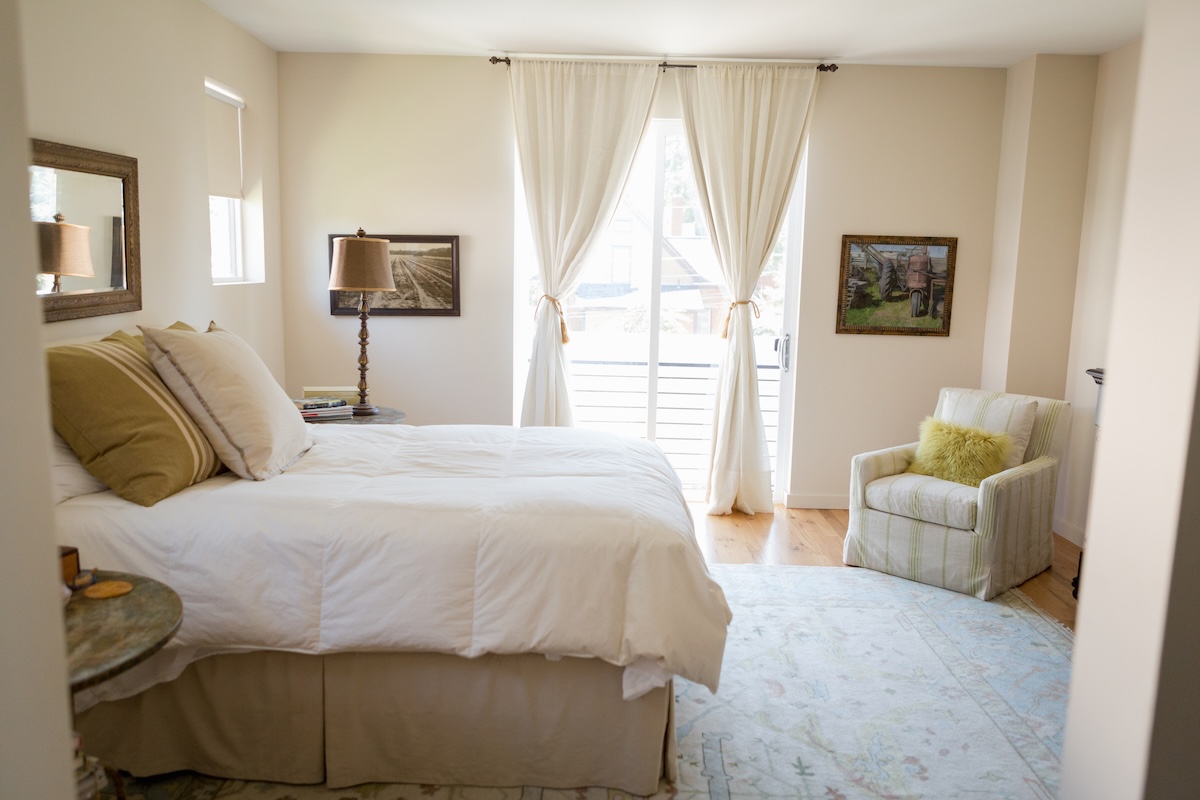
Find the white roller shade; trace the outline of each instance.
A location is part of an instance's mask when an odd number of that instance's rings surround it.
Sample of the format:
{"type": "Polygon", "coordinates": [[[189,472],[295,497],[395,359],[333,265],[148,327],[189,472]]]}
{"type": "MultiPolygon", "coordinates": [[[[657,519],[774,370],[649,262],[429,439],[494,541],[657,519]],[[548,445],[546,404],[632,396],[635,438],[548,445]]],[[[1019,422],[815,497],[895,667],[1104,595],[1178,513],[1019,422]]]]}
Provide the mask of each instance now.
{"type": "Polygon", "coordinates": [[[240,198],[242,194],[240,116],[240,107],[210,91],[205,99],[207,124],[208,171],[208,194],[213,195],[240,198]]]}

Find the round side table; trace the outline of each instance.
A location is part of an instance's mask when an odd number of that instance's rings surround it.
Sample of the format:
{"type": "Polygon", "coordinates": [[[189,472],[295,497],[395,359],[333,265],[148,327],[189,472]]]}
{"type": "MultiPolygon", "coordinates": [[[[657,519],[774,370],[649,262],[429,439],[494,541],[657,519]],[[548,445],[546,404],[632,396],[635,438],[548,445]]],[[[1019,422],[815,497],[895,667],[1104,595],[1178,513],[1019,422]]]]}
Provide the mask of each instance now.
{"type": "MultiPolygon", "coordinates": [[[[72,693],[101,683],[144,661],[163,647],[177,632],[182,622],[183,608],[179,596],[165,584],[142,575],[96,570],[95,581],[126,581],[132,585],[132,590],[122,596],[100,599],[87,598],[83,590],[75,591],[64,609],[67,647],[69,687],[72,693]]],[[[105,768],[112,780],[118,800],[126,798],[124,783],[118,770],[105,768]]]]}
{"type": "Polygon", "coordinates": [[[165,584],[144,576],[96,570],[96,581],[128,581],[134,588],[123,596],[104,599],[91,599],[80,590],[74,593],[65,608],[66,634],[70,690],[74,692],[96,685],[140,663],[162,648],[177,632],[182,621],[183,609],[179,596],[165,584]]]}

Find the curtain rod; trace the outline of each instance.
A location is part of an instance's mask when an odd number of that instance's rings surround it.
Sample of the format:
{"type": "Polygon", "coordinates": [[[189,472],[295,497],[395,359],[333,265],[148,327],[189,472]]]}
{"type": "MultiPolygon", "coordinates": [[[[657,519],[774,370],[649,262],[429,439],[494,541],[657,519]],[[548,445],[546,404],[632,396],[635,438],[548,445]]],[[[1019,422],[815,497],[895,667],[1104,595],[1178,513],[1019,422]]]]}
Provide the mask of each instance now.
{"type": "MultiPolygon", "coordinates": [[[[777,60],[761,59],[710,59],[714,61],[768,63],[801,63],[799,62],[782,62],[777,60]]],[[[667,69],[688,69],[697,68],[697,64],[677,64],[664,61],[658,65],[663,71],[667,69]]],[[[818,72],[835,72],[839,69],[836,63],[829,64],[819,63],[815,65],[818,72]]],[[[501,63],[511,66],[511,57],[504,57],[493,56],[488,59],[494,65],[501,63]]],[[[573,60],[586,60],[580,57],[568,57],[558,56],[552,58],[569,58],[573,60]]],[[[631,57],[613,57],[619,59],[623,59],[631,57]]]]}

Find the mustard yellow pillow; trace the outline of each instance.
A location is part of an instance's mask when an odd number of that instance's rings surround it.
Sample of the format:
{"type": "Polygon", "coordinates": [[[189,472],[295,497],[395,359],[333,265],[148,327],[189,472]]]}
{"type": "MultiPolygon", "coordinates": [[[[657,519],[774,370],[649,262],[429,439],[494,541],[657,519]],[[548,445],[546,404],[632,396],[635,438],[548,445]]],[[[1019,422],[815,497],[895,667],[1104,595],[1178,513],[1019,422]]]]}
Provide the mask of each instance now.
{"type": "MultiPolygon", "coordinates": [[[[119,331],[99,341],[48,348],[47,354],[53,427],[77,455],[85,468],[122,498],[148,507],[181,489],[216,474],[222,466],[208,440],[158,376],[150,362],[143,339],[119,331]]],[[[179,322],[174,328],[192,330],[179,322]]]]}
{"type": "Polygon", "coordinates": [[[907,471],[970,486],[979,486],[982,480],[1001,471],[1013,446],[1013,438],[1005,433],[996,433],[929,417],[920,425],[920,438],[915,459],[907,471]]]}

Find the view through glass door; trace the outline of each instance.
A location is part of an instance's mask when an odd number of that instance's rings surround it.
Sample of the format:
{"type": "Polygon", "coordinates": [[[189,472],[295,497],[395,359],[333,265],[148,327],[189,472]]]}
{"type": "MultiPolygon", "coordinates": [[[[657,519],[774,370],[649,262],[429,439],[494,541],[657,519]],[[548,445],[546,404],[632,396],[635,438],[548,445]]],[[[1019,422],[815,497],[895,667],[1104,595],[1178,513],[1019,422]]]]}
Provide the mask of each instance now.
{"type": "MultiPolygon", "coordinates": [[[[682,125],[678,120],[655,120],[647,133],[615,217],[585,263],[577,290],[562,304],[571,336],[565,351],[571,368],[570,390],[576,425],[650,439],[660,445],[681,477],[688,500],[704,499],[717,373],[726,342],[720,336],[731,298],[726,292],[700,210],[682,125]]],[[[754,298],[762,315],[754,324],[761,402],[774,473],[781,373],[774,349],[783,321],[786,226],[761,276],[754,298]]],[[[530,315],[541,290],[534,274],[528,290],[530,315]]]]}

